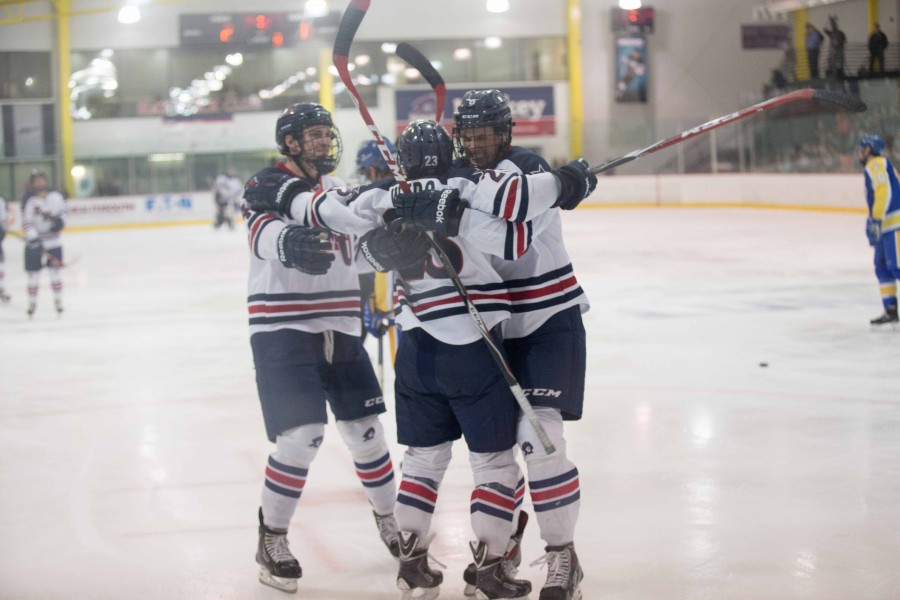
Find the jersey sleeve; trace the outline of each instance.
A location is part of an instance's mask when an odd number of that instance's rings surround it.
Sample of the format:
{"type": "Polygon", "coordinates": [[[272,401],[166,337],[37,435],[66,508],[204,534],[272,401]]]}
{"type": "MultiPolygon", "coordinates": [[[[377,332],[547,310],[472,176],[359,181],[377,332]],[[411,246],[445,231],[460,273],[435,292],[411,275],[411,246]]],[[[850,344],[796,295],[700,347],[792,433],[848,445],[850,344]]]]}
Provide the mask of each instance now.
{"type": "Polygon", "coordinates": [[[559,193],[556,176],[549,172],[527,174],[496,170],[482,170],[478,182],[463,183],[464,179],[455,183],[471,209],[483,212],[508,221],[522,223],[530,221],[554,207],[559,193]]]}
{"type": "Polygon", "coordinates": [[[375,227],[359,215],[347,205],[357,196],[353,191],[345,187],[334,187],[329,189],[301,193],[296,196],[291,206],[291,217],[300,224],[311,227],[324,227],[334,232],[348,234],[361,234],[375,227]]]}
{"type": "Polygon", "coordinates": [[[864,172],[865,182],[866,196],[866,200],[869,212],[871,216],[872,209],[874,201],[874,188],[873,188],[871,176],[868,169],[865,169],[864,172]]]}
{"type": "Polygon", "coordinates": [[[248,240],[251,252],[256,257],[265,260],[273,260],[278,258],[276,241],[279,234],[287,226],[283,221],[270,213],[264,212],[257,212],[247,209],[245,222],[248,229],[248,240]]]}
{"type": "Polygon", "coordinates": [[[549,226],[555,213],[545,213],[530,221],[524,223],[504,220],[479,211],[465,210],[460,225],[459,236],[481,251],[508,260],[515,260],[524,255],[531,245],[533,239],[549,226]]]}

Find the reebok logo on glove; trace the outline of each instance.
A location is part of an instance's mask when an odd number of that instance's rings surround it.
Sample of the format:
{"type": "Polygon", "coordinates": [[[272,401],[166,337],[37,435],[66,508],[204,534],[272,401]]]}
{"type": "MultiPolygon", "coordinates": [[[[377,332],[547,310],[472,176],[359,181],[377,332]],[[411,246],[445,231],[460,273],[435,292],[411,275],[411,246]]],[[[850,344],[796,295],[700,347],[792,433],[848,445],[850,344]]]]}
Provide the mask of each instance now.
{"type": "Polygon", "coordinates": [[[363,240],[360,245],[360,249],[363,254],[365,259],[379,272],[383,273],[389,271],[389,269],[385,268],[373,255],[370,250],[368,244],[368,240],[363,240]]]}
{"type": "Polygon", "coordinates": [[[445,189],[441,194],[438,200],[435,216],[435,222],[440,224],[444,223],[444,215],[449,198],[453,195],[454,191],[453,189],[445,189]]]}

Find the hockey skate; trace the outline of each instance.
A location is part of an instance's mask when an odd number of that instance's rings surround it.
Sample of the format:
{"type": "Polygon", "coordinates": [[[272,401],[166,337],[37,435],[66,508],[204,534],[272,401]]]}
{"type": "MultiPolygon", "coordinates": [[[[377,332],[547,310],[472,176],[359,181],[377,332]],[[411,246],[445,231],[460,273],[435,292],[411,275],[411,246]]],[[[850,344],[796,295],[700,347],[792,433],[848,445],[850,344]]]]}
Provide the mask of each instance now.
{"type": "Polygon", "coordinates": [[[26,313],[28,318],[32,319],[36,309],[36,305],[29,305],[29,306],[26,313]]]}
{"type": "Polygon", "coordinates": [[[870,324],[873,326],[878,327],[889,325],[895,329],[900,322],[900,318],[898,318],[898,311],[896,307],[892,308],[887,308],[884,314],[874,319],[870,320],[870,324]]]}
{"type": "Polygon", "coordinates": [[[396,584],[401,591],[401,600],[433,600],[439,596],[439,587],[443,580],[443,573],[438,570],[434,570],[429,567],[427,548],[416,548],[419,539],[416,534],[409,532],[399,532],[398,539],[400,565],[396,584]]]}
{"type": "MultiPolygon", "coordinates": [[[[525,511],[520,511],[518,521],[517,531],[510,538],[503,558],[506,563],[505,568],[510,575],[514,577],[521,562],[521,542],[525,528],[527,524],[529,516],[525,511]]],[[[463,576],[465,583],[464,596],[474,596],[476,593],[476,586],[477,570],[474,562],[468,564],[464,571],[463,576]]]]}
{"type": "Polygon", "coordinates": [[[476,566],[476,590],[475,595],[478,600],[515,599],[526,599],[532,588],[531,583],[525,580],[515,579],[515,570],[506,568],[511,564],[502,557],[488,558],[486,544],[482,542],[470,542],[476,566]]]}
{"type": "Polygon", "coordinates": [[[294,593],[298,590],[297,581],[302,575],[302,570],[297,559],[290,553],[287,537],[287,530],[276,530],[265,526],[261,508],[259,514],[259,540],[256,561],[260,566],[259,581],[266,585],[285,592],[294,593]]]}
{"type": "Polygon", "coordinates": [[[393,514],[385,515],[379,515],[373,511],[373,513],[380,537],[394,558],[399,558],[398,527],[395,518],[393,514]]]}
{"type": "Polygon", "coordinates": [[[565,545],[545,547],[546,555],[531,564],[535,565],[545,561],[548,566],[548,573],[547,580],[540,593],[539,600],[581,600],[582,594],[580,584],[583,578],[583,572],[574,549],[574,542],[565,545]]]}
{"type": "Polygon", "coordinates": [[[62,316],[62,314],[64,310],[63,306],[61,302],[57,302],[55,305],[55,308],[58,316],[62,316]]]}

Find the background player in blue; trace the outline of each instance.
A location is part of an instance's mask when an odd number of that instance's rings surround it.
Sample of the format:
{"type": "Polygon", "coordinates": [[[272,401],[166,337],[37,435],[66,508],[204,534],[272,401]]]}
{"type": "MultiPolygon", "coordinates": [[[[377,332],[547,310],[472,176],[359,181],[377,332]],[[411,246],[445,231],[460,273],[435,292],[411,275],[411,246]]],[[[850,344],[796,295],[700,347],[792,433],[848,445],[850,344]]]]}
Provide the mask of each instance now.
{"type": "Polygon", "coordinates": [[[396,500],[396,483],[384,433],[378,414],[384,412],[383,396],[370,361],[358,337],[361,326],[358,276],[352,237],[326,232],[315,208],[324,188],[343,186],[343,182],[329,175],[340,159],[340,138],[329,112],[318,104],[300,103],[285,109],[276,122],[276,143],[285,161],[260,171],[245,184],[245,213],[251,252],[248,301],[251,341],[258,391],[268,438],[276,447],[268,459],[259,514],[258,562],[261,582],[285,591],[296,591],[302,568],[287,546],[287,530],[306,483],[307,474],[323,440],[327,418],[326,404],[334,415],[338,432],[350,451],[359,478],[375,516],[380,537],[395,557],[399,554],[393,513],[396,500]]]}
{"type": "MultiPolygon", "coordinates": [[[[525,460],[531,496],[542,539],[546,542],[547,579],[540,593],[540,600],[572,600],[581,597],[579,585],[583,575],[574,546],[574,533],[580,505],[580,489],[577,469],[567,454],[562,421],[580,419],[583,405],[586,350],[581,314],[590,304],[575,278],[571,262],[564,247],[558,211],[552,210],[538,218],[551,220],[523,256],[514,261],[494,260],[494,266],[508,287],[512,303],[512,317],[503,328],[504,344],[514,373],[525,390],[545,430],[558,450],[548,456],[526,420],[520,417],[517,432],[517,441],[525,460]]],[[[551,171],[549,164],[534,152],[511,145],[514,124],[508,102],[498,89],[467,91],[454,116],[454,139],[457,156],[456,167],[462,169],[474,167],[488,174],[493,170],[531,173],[551,171]]],[[[573,209],[594,190],[597,181],[582,160],[559,169],[560,199],[556,205],[564,209],[573,209]]],[[[472,567],[465,572],[468,593],[472,593],[472,567]]]]}
{"type": "Polygon", "coordinates": [[[900,229],[900,185],[897,172],[891,162],[882,155],[885,144],[880,136],[868,134],[862,137],[859,142],[858,157],[864,168],[866,191],[866,197],[869,213],[866,229],[870,244],[874,249],[874,263],[876,276],[879,282],[884,311],[882,315],[870,321],[873,326],[898,323],[897,279],[900,279],[900,254],[898,254],[898,229],[900,229]]]}

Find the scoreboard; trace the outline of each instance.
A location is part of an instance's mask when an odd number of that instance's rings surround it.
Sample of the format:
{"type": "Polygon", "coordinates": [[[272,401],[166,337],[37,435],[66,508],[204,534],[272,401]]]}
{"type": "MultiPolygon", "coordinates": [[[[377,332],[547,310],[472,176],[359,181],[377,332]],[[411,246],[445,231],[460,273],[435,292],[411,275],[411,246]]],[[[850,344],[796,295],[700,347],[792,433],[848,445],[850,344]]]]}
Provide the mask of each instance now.
{"type": "Polygon", "coordinates": [[[653,33],[654,29],[654,24],[655,12],[653,7],[643,7],[635,9],[623,9],[615,7],[612,10],[612,31],[616,33],[653,33]]]}
{"type": "Polygon", "coordinates": [[[339,22],[340,13],[334,12],[324,17],[304,20],[302,12],[288,13],[259,12],[253,13],[183,14],[179,18],[180,45],[184,47],[215,46],[227,48],[274,47],[292,46],[303,41],[334,32],[339,22]]]}

